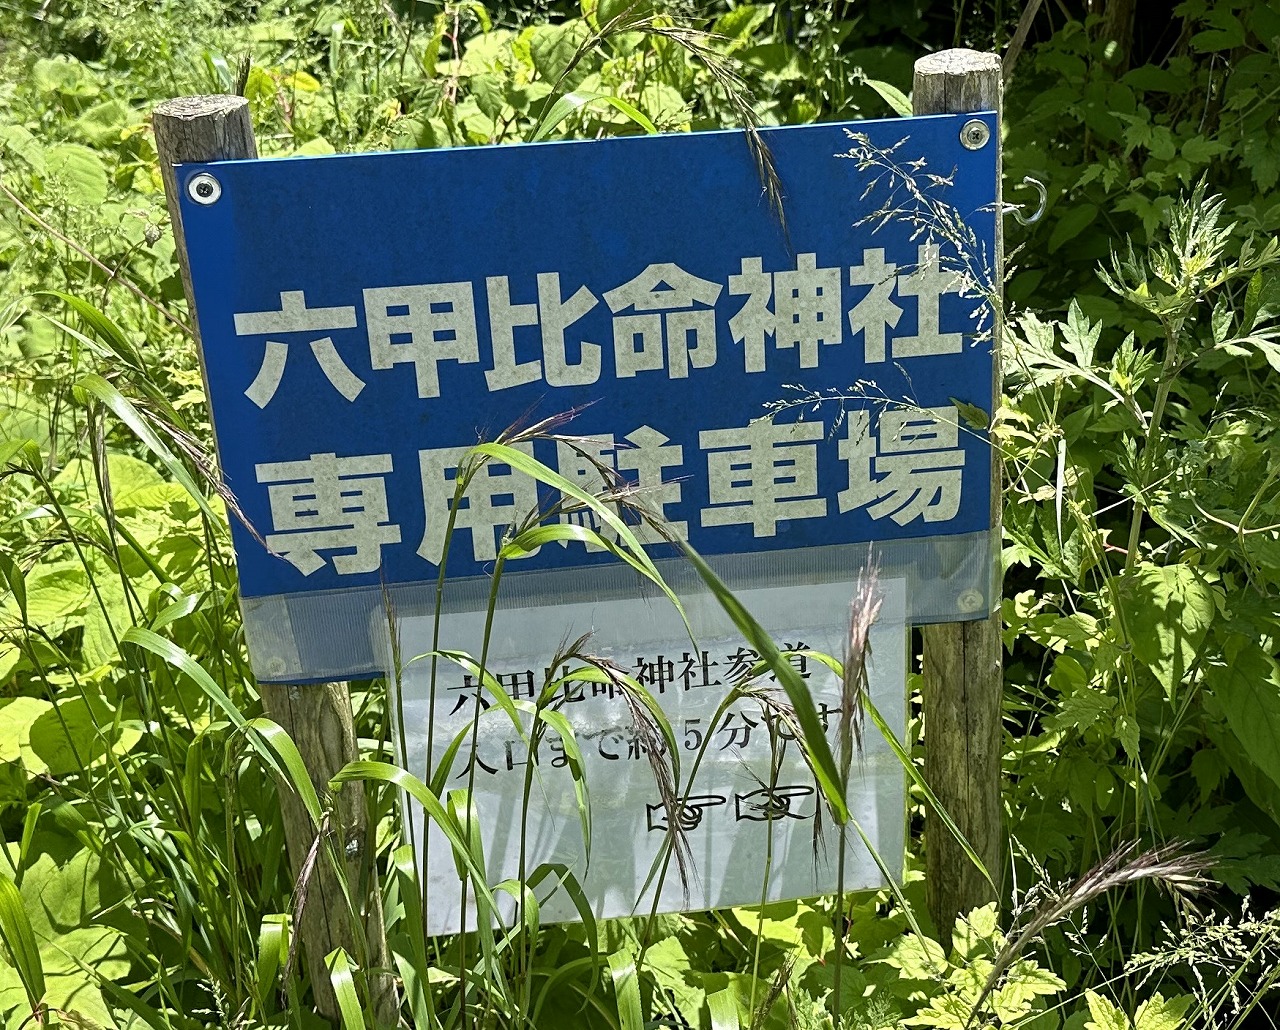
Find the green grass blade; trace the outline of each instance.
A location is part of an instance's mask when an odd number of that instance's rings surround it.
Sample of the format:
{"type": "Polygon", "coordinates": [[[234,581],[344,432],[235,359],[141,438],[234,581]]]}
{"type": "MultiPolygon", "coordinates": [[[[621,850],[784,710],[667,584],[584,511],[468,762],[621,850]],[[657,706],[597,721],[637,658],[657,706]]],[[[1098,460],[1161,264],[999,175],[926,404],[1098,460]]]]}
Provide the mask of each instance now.
{"type": "Polygon", "coordinates": [[[288,939],[288,921],[286,916],[279,914],[269,914],[264,917],[260,927],[255,968],[259,1003],[268,1015],[276,1007],[271,1003],[276,995],[276,979],[287,955],[288,939]]]}
{"type": "Polygon", "coordinates": [[[688,558],[721,605],[782,686],[794,710],[803,735],[801,743],[808,754],[815,777],[837,823],[843,823],[850,817],[847,804],[840,786],[840,778],[828,741],[807,686],[796,670],[781,653],[772,639],[704,560],[688,544],[682,544],[688,558]]]}
{"type": "Polygon", "coordinates": [[[642,129],[648,134],[657,134],[657,128],[647,116],[633,105],[617,96],[603,92],[575,91],[559,97],[546,113],[530,138],[531,143],[543,140],[560,124],[573,113],[595,104],[606,104],[613,107],[642,129]]]}
{"type": "Polygon", "coordinates": [[[573,782],[584,846],[585,862],[590,863],[592,825],[588,786],[585,775],[585,761],[572,726],[562,713],[548,709],[539,709],[538,718],[547,724],[560,738],[573,782]]]}
{"type": "Polygon", "coordinates": [[[884,738],[912,781],[925,797],[926,802],[959,844],[969,859],[995,891],[999,893],[990,873],[975,850],[925,781],[920,770],[869,698],[864,696],[863,701],[867,715],[884,738]]]}
{"type": "Polygon", "coordinates": [[[319,828],[322,818],[321,806],[312,781],[295,743],[283,728],[270,719],[259,717],[251,720],[246,724],[249,731],[256,734],[273,749],[283,764],[290,783],[304,805],[315,827],[319,828]]]}
{"type": "Polygon", "coordinates": [[[630,953],[624,950],[611,954],[608,960],[620,1022],[621,1030],[644,1030],[645,1026],[642,1009],[638,975],[635,959],[630,953]]]}
{"type": "Polygon", "coordinates": [[[349,959],[344,949],[339,948],[330,953],[326,958],[326,963],[339,1008],[343,1030],[365,1030],[366,1025],[356,990],[349,959]]]}
{"type": "Polygon", "coordinates": [[[79,380],[75,386],[97,398],[130,428],[147,447],[162,463],[171,476],[188,491],[203,513],[216,524],[224,520],[215,512],[188,469],[173,453],[127,398],[111,384],[97,374],[90,374],[79,380]]]}
{"type": "Polygon", "coordinates": [[[22,897],[17,887],[7,873],[0,872],[0,934],[8,948],[16,971],[26,994],[32,1014],[41,1011],[46,990],[42,961],[32,927],[24,907],[22,897]]]}
{"type": "Polygon", "coordinates": [[[420,803],[428,817],[432,819],[445,835],[456,855],[460,856],[467,873],[472,879],[478,898],[483,899],[491,911],[496,911],[496,903],[487,884],[485,873],[474,861],[461,829],[436,796],[421,780],[406,771],[387,763],[370,761],[353,761],[340,770],[330,782],[332,787],[348,782],[370,780],[389,784],[404,790],[420,803]]]}
{"type": "Polygon", "coordinates": [[[612,507],[528,455],[512,447],[494,443],[482,443],[472,450],[524,473],[586,506],[616,533],[622,544],[634,557],[639,571],[664,593],[684,619],[683,607],[650,559],[631,528],[625,524],[612,507]]]}

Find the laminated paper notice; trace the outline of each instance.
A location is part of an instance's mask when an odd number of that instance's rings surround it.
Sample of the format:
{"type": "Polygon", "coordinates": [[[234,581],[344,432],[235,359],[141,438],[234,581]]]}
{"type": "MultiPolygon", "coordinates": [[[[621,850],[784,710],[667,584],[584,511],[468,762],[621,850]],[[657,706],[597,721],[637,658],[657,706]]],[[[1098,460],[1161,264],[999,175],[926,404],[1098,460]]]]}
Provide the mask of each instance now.
{"type": "MultiPolygon", "coordinates": [[[[580,804],[564,743],[551,729],[542,738],[526,806],[529,720],[523,735],[476,677],[446,658],[436,661],[433,713],[431,671],[433,617],[406,618],[398,624],[404,742],[395,742],[413,774],[430,783],[452,742],[469,727],[445,777],[445,792],[471,789],[490,885],[519,876],[522,837],[526,876],[546,862],[565,867],[575,875],[597,917],[705,909],[816,895],[837,890],[837,856],[842,836],[786,723],[755,700],[741,698],[715,719],[717,708],[758,658],[714,600],[702,594],[685,603],[694,640],[670,603],[660,598],[558,604],[497,612],[488,647],[487,670],[508,697],[529,709],[548,681],[582,666],[581,661],[549,671],[558,645],[589,633],[588,653],[611,660],[641,683],[663,709],[679,752],[678,806],[662,801],[650,760],[654,744],[615,685],[571,680],[558,686],[552,706],[567,718],[583,760],[591,827],[590,856],[584,846],[580,804]],[[662,861],[672,811],[682,827],[685,861],[662,861]],[[689,778],[699,751],[704,755],[692,783],[689,778]]],[[[835,750],[840,716],[841,685],[833,671],[806,651],[841,657],[847,641],[851,587],[831,584],[744,589],[738,599],[791,655],[835,750]]],[[[904,829],[904,770],[881,735],[868,720],[848,781],[848,810],[893,876],[900,872],[904,829]]],[[[906,598],[902,580],[880,582],[881,610],[870,636],[869,695],[900,740],[905,728],[906,598]]],[[[463,888],[448,842],[413,801],[404,813],[414,838],[428,901],[428,933],[453,933],[462,930],[463,888]]],[[[481,655],[485,614],[478,612],[442,616],[440,648],[481,655]]],[[[845,889],[879,886],[883,874],[853,826],[846,830],[845,889]]],[[[550,874],[537,886],[542,923],[579,919],[567,893],[550,874]]],[[[474,907],[468,900],[467,930],[475,927],[474,907]]]]}

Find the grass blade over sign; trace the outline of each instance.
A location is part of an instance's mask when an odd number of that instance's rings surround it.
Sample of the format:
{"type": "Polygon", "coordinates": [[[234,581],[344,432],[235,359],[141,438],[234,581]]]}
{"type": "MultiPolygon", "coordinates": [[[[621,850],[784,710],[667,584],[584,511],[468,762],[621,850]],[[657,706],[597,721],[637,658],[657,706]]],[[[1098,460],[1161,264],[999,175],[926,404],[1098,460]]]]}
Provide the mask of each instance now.
{"type": "Polygon", "coordinates": [[[773,640],[710,567],[689,545],[682,543],[686,555],[717,600],[783,687],[793,707],[803,735],[802,744],[808,753],[812,770],[837,822],[844,823],[849,817],[847,802],[840,788],[840,777],[831,749],[807,686],[796,670],[779,650],[773,640]]]}

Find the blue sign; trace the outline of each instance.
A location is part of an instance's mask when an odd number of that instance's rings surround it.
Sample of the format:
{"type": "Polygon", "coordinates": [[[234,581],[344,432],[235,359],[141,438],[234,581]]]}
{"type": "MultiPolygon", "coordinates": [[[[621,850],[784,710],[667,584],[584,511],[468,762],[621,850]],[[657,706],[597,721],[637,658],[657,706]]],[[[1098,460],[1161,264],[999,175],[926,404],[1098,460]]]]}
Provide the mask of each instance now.
{"type": "MultiPolygon", "coordinates": [[[[560,431],[581,441],[537,439],[516,446],[585,489],[599,488],[598,462],[636,485],[639,497],[703,555],[742,555],[983,533],[990,529],[990,451],[978,413],[993,410],[989,297],[994,257],[996,144],[967,150],[959,130],[973,115],[768,129],[762,133],[781,182],[783,218],[774,213],[745,134],[724,132],[498,147],[182,165],[182,212],[221,466],[249,525],[232,524],[246,615],[255,599],[359,592],[373,609],[386,588],[436,582],[441,560],[451,581],[488,576],[507,528],[555,501],[546,488],[507,466],[488,464],[454,515],[454,536],[444,547],[457,470],[470,445],[557,413],[578,412],[560,431]]],[[[536,572],[617,563],[606,551],[571,542],[546,545],[510,567],[536,572]]],[[[264,679],[335,673],[304,661],[302,667],[256,669],[264,679]]],[[[675,550],[642,528],[656,558],[675,550]]]]}

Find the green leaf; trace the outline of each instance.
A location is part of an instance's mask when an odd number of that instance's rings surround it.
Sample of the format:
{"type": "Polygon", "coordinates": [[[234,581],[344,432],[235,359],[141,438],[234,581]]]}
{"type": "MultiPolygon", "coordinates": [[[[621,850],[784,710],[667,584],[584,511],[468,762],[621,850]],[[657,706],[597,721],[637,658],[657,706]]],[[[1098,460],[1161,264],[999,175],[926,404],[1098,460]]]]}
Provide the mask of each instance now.
{"type": "Polygon", "coordinates": [[[343,1030],[363,1030],[366,1026],[357,996],[349,958],[345,950],[340,948],[335,950],[326,957],[326,964],[339,1008],[343,1030]]]}
{"type": "Polygon", "coordinates": [[[100,205],[106,200],[108,191],[108,174],[106,168],[98,154],[83,145],[71,143],[61,143],[48,148],[45,153],[46,165],[49,174],[65,189],[68,200],[75,206],[90,208],[100,205]]]}
{"type": "Polygon", "coordinates": [[[626,24],[632,24],[635,20],[646,17],[653,11],[653,0],[600,0],[596,6],[596,14],[597,22],[602,29],[607,28],[614,19],[620,17],[624,18],[626,24]]]}
{"type": "Polygon", "coordinates": [[[91,374],[78,381],[77,387],[98,398],[119,417],[160,460],[172,477],[185,488],[201,509],[215,524],[224,521],[210,505],[188,470],[162,441],[154,429],[140,414],[130,401],[126,398],[111,384],[99,376],[91,374]]]}
{"type": "Polygon", "coordinates": [[[108,753],[128,753],[138,742],[143,734],[136,723],[121,723],[113,710],[95,696],[60,698],[56,704],[38,716],[29,726],[30,748],[52,776],[59,776],[81,771],[108,753]]]}
{"type": "Polygon", "coordinates": [[[530,40],[530,54],[537,72],[547,83],[557,83],[568,70],[579,49],[590,37],[590,30],[580,19],[564,23],[552,25],[548,24],[538,25],[530,40]]]}
{"type": "Polygon", "coordinates": [[[1140,1005],[1135,1015],[1133,1030],[1180,1030],[1185,1024],[1185,1016],[1195,1000],[1191,995],[1176,996],[1167,1000],[1158,992],[1140,1005]]]}
{"type": "Polygon", "coordinates": [[[620,1023],[622,1030],[645,1030],[639,987],[639,981],[634,957],[626,949],[611,954],[608,959],[620,1023]]]}
{"type": "Polygon", "coordinates": [[[1091,203],[1086,202],[1071,206],[1057,219],[1048,243],[1048,251],[1053,254],[1066,243],[1074,238],[1096,219],[1099,213],[1098,207],[1091,203]]]}
{"type": "Polygon", "coordinates": [[[686,556],[727,614],[783,687],[794,709],[802,734],[801,746],[805,749],[815,777],[836,821],[843,824],[849,817],[849,810],[840,785],[840,779],[830,747],[807,686],[796,670],[780,652],[773,640],[709,566],[691,547],[681,541],[686,556]]]}
{"type": "Polygon", "coordinates": [[[1084,1024],[1085,1030],[1132,1030],[1129,1020],[1124,1011],[1093,990],[1086,990],[1086,999],[1091,1019],[1084,1024]]]}
{"type": "Polygon", "coordinates": [[[863,79],[864,84],[873,89],[891,108],[899,117],[911,117],[913,113],[912,103],[909,97],[896,87],[885,81],[873,79],[863,79]]]}
{"type": "Polygon", "coordinates": [[[1276,785],[1280,785],[1280,669],[1273,658],[1254,639],[1238,635],[1229,640],[1224,650],[1225,665],[1212,668],[1207,682],[1223,709],[1229,727],[1252,762],[1276,785]]]}
{"type": "Polygon", "coordinates": [[[7,873],[0,872],[0,931],[26,995],[31,1012],[38,1012],[46,992],[46,986],[43,965],[30,921],[25,910],[21,894],[7,873]]]}
{"type": "Polygon", "coordinates": [[[99,89],[92,72],[75,58],[63,54],[55,58],[43,58],[37,61],[31,71],[31,83],[37,92],[49,95],[58,94],[71,97],[84,97],[96,95],[99,89]]]}
{"type": "Polygon", "coordinates": [[[106,147],[120,142],[122,133],[128,126],[141,122],[141,115],[128,104],[118,99],[108,99],[90,107],[77,118],[72,127],[75,132],[95,147],[106,147]]]}
{"type": "Polygon", "coordinates": [[[1195,661],[1216,613],[1215,593],[1194,567],[1182,564],[1161,567],[1143,562],[1116,580],[1116,604],[1121,614],[1127,641],[1135,657],[1149,668],[1169,698],[1173,698],[1195,661]]]}
{"type": "Polygon", "coordinates": [[[707,996],[707,1004],[712,1030],[738,1030],[741,1026],[736,1002],[732,988],[726,987],[707,996]]]}
{"type": "Polygon", "coordinates": [[[649,134],[655,134],[658,130],[648,116],[628,102],[613,94],[602,92],[574,91],[563,95],[546,111],[530,139],[536,142],[544,139],[561,123],[572,114],[594,104],[605,104],[616,109],[649,134]]]}
{"type": "Polygon", "coordinates": [[[1094,353],[1102,331],[1102,322],[1092,323],[1080,308],[1077,300],[1073,298],[1069,307],[1067,321],[1061,325],[1065,348],[1076,360],[1081,369],[1090,369],[1094,363],[1094,353]]]}

